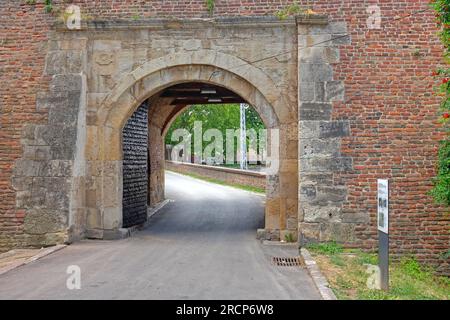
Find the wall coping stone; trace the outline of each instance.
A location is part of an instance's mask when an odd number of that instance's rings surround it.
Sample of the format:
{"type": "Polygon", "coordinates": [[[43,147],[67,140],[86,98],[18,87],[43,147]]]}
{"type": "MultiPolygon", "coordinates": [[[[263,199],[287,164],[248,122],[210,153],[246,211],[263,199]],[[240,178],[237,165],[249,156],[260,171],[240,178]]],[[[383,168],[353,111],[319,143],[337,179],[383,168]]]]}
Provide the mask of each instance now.
{"type": "Polygon", "coordinates": [[[228,17],[206,18],[145,18],[137,20],[120,19],[108,20],[99,20],[83,21],[79,30],[68,29],[63,21],[57,21],[54,25],[55,29],[60,32],[69,32],[91,30],[107,30],[130,29],[151,29],[156,30],[179,29],[202,29],[206,27],[220,27],[224,28],[231,27],[269,27],[296,26],[297,24],[320,25],[328,24],[328,16],[320,14],[308,15],[307,13],[282,19],[274,16],[254,16],[228,17]]]}
{"type": "Polygon", "coordinates": [[[265,177],[268,175],[264,172],[250,171],[245,170],[230,168],[216,166],[204,165],[186,162],[182,162],[166,160],[166,162],[171,163],[175,165],[182,165],[201,168],[204,169],[208,169],[212,170],[219,171],[236,174],[252,176],[261,177],[265,177]]]}

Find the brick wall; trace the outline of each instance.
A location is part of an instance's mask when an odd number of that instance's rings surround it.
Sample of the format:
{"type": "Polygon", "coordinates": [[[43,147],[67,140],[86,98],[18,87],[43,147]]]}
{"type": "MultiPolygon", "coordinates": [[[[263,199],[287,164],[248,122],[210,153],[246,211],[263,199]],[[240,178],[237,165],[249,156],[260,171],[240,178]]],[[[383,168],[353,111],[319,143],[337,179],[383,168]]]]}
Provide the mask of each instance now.
{"type": "Polygon", "coordinates": [[[183,163],[171,161],[165,161],[165,166],[168,170],[180,173],[193,174],[222,181],[230,184],[234,184],[246,186],[250,186],[265,189],[266,185],[266,176],[264,173],[228,168],[194,164],[190,163],[183,163]]]}
{"type": "MultiPolygon", "coordinates": [[[[436,29],[432,11],[417,12],[428,8],[428,0],[386,0],[382,1],[342,0],[305,1],[299,3],[311,2],[315,11],[329,14],[330,21],[346,21],[352,44],[340,46],[340,62],[334,66],[334,78],[345,83],[345,102],[333,102],[332,119],[349,119],[351,135],[342,139],[341,152],[353,159],[353,167],[351,171],[333,176],[334,183],[347,185],[349,194],[342,210],[353,220],[360,216],[362,222],[357,225],[355,245],[373,248],[376,244],[375,213],[376,178],[382,177],[391,179],[391,240],[394,254],[415,253],[422,260],[449,269],[441,254],[449,249],[449,219],[444,208],[434,205],[427,193],[431,186],[430,179],[434,174],[437,142],[443,135],[436,121],[436,112],[439,99],[431,94],[431,67],[441,64],[442,47],[435,35],[436,29]],[[366,6],[379,3],[382,15],[382,30],[369,30],[366,26],[366,6]],[[363,218],[368,212],[370,216],[369,224],[363,218]]],[[[45,52],[51,44],[47,44],[47,35],[56,17],[44,12],[41,0],[34,6],[21,1],[1,1],[0,6],[0,132],[0,250],[27,243],[21,234],[24,212],[16,209],[16,193],[10,178],[14,163],[23,153],[20,140],[26,133],[23,129],[25,124],[46,122],[48,111],[36,105],[36,92],[48,89],[48,79],[43,76],[45,52]]],[[[144,17],[209,17],[203,1],[102,1],[71,1],[81,6],[83,16],[98,19],[144,17]]],[[[291,1],[217,1],[214,16],[262,15],[271,14],[291,1]]],[[[64,1],[54,1],[57,7],[64,1]]]]}

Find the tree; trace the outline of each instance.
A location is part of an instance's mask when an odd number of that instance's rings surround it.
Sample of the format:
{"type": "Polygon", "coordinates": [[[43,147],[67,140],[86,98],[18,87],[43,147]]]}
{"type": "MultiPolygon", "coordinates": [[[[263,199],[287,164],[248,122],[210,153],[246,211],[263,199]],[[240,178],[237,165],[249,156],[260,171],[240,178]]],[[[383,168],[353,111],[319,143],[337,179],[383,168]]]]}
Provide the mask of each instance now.
{"type": "MultiPolygon", "coordinates": [[[[226,155],[226,142],[225,144],[226,130],[229,129],[236,130],[240,128],[240,104],[223,104],[221,105],[195,105],[190,107],[177,117],[169,129],[165,138],[165,142],[169,145],[178,143],[171,140],[172,134],[176,129],[187,129],[192,135],[194,132],[194,123],[197,121],[202,121],[203,134],[207,129],[218,129],[224,138],[224,143],[223,150],[226,155]]],[[[257,133],[261,129],[265,129],[265,126],[255,109],[249,105],[246,109],[246,122],[247,130],[254,129],[257,133]]],[[[203,141],[202,151],[211,142],[203,141]]],[[[234,150],[237,150],[238,142],[235,138],[235,143],[234,150]]]]}

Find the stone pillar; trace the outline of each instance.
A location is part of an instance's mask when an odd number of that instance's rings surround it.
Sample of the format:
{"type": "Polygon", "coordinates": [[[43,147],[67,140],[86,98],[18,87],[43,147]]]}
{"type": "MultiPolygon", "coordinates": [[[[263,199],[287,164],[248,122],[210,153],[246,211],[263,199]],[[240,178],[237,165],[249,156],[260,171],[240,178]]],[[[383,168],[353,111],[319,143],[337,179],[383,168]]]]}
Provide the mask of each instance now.
{"type": "Polygon", "coordinates": [[[333,118],[333,101],[344,101],[344,82],[333,78],[333,66],[338,63],[340,58],[339,45],[349,43],[350,39],[347,33],[345,22],[336,22],[328,23],[325,16],[307,17],[297,17],[298,33],[298,59],[299,75],[298,82],[299,92],[298,96],[299,116],[299,212],[299,239],[301,244],[312,241],[326,241],[331,240],[346,241],[353,225],[342,223],[342,206],[347,197],[347,186],[339,185],[334,178],[336,173],[344,172],[352,168],[352,159],[341,154],[340,146],[342,137],[350,135],[350,129],[348,120],[337,120],[333,118]]]}

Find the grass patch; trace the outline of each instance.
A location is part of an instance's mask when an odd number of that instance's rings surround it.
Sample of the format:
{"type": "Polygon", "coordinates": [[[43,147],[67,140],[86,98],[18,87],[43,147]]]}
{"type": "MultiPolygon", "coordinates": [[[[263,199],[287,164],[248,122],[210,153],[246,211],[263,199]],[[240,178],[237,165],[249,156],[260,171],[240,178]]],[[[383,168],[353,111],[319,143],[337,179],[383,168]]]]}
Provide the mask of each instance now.
{"type": "Polygon", "coordinates": [[[333,255],[337,253],[341,253],[343,251],[343,247],[335,242],[333,241],[334,242],[320,243],[315,243],[307,245],[307,248],[312,251],[315,252],[322,254],[329,255],[333,255]]]}
{"type": "Polygon", "coordinates": [[[450,297],[450,279],[446,277],[440,277],[435,275],[432,269],[421,266],[413,257],[407,257],[398,262],[391,263],[390,268],[390,291],[386,292],[379,290],[375,290],[367,288],[367,280],[369,276],[367,272],[367,264],[373,265],[377,264],[377,255],[356,250],[350,250],[344,249],[336,243],[333,242],[329,243],[317,244],[309,245],[308,247],[318,264],[321,270],[328,280],[332,289],[336,295],[338,299],[363,300],[448,300],[450,297]]]}
{"type": "Polygon", "coordinates": [[[212,178],[202,176],[197,174],[191,173],[182,173],[165,169],[168,171],[187,176],[200,180],[216,184],[233,187],[239,189],[252,192],[263,194],[267,193],[266,192],[264,188],[262,188],[251,186],[238,184],[234,184],[228,183],[224,181],[212,178]]]}

